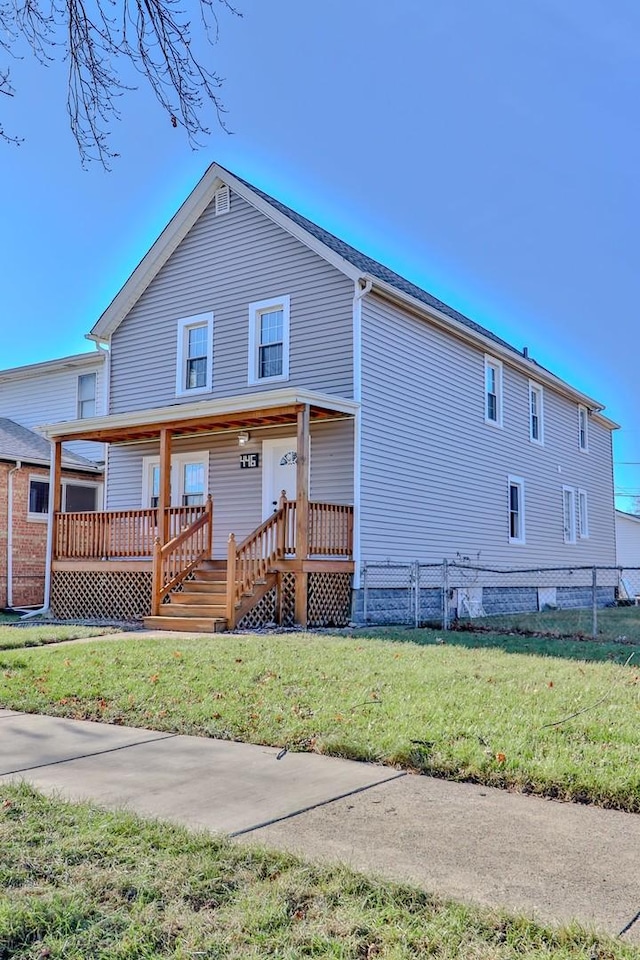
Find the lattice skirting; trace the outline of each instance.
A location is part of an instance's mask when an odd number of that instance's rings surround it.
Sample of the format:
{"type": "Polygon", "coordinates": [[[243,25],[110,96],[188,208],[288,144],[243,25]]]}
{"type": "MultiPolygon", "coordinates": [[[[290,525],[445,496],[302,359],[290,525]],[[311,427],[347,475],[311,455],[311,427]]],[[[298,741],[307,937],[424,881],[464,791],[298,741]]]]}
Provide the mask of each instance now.
{"type": "Polygon", "coordinates": [[[57,619],[140,620],[149,614],[151,609],[152,575],[150,571],[73,571],[66,570],[52,572],[51,595],[51,611],[57,619]]]}
{"type": "MultiPolygon", "coordinates": [[[[308,581],[308,626],[313,627],[333,627],[344,626],[350,621],[351,609],[351,575],[340,573],[310,573],[308,581]]],[[[283,573],[281,579],[281,611],[278,610],[278,593],[275,587],[266,594],[253,609],[249,611],[238,625],[238,629],[254,629],[274,624],[291,628],[295,623],[295,575],[291,573],[283,573]]]]}
{"type": "Polygon", "coordinates": [[[322,627],[337,627],[344,626],[350,621],[351,609],[351,574],[322,572],[309,573],[308,588],[308,620],[309,626],[322,627]]]}

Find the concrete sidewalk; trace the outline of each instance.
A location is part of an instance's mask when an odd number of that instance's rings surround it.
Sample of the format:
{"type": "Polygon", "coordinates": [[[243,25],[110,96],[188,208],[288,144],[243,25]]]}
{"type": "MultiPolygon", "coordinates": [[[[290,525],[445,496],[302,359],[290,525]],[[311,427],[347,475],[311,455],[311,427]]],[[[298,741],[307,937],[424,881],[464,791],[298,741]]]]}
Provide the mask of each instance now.
{"type": "Polygon", "coordinates": [[[405,775],[388,768],[307,754],[280,753],[272,748],[25,714],[0,710],[0,784],[23,778],[42,790],[72,799],[88,799],[109,808],[120,808],[218,832],[326,862],[341,861],[361,870],[412,883],[445,896],[527,913],[547,922],[579,921],[584,925],[640,943],[640,816],[542,800],[484,787],[405,775]]]}

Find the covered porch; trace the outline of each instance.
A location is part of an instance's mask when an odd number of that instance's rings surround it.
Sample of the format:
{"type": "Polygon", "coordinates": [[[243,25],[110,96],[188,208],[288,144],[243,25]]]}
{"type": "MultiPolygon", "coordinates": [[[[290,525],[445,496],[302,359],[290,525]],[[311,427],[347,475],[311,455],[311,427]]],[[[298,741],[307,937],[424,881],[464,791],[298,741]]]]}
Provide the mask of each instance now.
{"type": "Polygon", "coordinates": [[[353,570],[353,504],[310,498],[310,433],[313,425],[354,419],[358,407],[353,402],[303,391],[280,390],[218,401],[205,401],[50,426],[48,432],[53,445],[54,496],[51,545],[52,583],[72,582],[74,572],[83,574],[83,583],[105,582],[120,573],[122,579],[144,583],[148,598],[140,601],[151,626],[185,628],[190,617],[196,629],[235,627],[262,605],[269,608],[268,620],[306,625],[310,622],[310,591],[316,608],[311,620],[318,620],[319,593],[326,593],[329,610],[332,579],[344,598],[345,584],[353,570]],[[287,456],[296,482],[293,499],[283,489],[267,517],[247,534],[237,537],[234,529],[215,530],[218,544],[223,534],[226,549],[214,556],[212,549],[216,497],[220,492],[213,483],[209,496],[185,497],[182,504],[172,503],[171,473],[174,454],[181,442],[194,443],[194,438],[233,437],[243,466],[241,444],[248,434],[265,436],[272,427],[295,435],[295,446],[287,456]],[[61,512],[59,476],[63,441],[87,439],[122,445],[153,443],[158,451],[153,506],[77,514],[61,512]]]}

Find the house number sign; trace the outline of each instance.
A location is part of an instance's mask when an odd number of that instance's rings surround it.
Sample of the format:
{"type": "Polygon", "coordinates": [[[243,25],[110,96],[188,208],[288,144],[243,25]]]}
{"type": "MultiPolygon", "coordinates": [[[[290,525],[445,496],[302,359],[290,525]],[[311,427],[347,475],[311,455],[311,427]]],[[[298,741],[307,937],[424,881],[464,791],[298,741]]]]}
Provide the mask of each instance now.
{"type": "Polygon", "coordinates": [[[259,468],[259,453],[244,453],[240,455],[240,468],[244,469],[259,468]]]}

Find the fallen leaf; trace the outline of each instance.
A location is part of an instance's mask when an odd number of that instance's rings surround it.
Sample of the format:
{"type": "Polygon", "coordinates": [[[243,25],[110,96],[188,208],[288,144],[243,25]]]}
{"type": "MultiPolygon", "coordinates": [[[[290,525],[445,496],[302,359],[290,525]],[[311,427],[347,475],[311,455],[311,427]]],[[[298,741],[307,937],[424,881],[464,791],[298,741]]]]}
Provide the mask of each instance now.
{"type": "Polygon", "coordinates": [[[149,677],[149,682],[154,684],[158,682],[159,678],[159,674],[155,674],[149,677]]]}
{"type": "Polygon", "coordinates": [[[499,752],[495,754],[495,758],[498,763],[503,764],[506,762],[506,756],[503,752],[499,752]]]}

